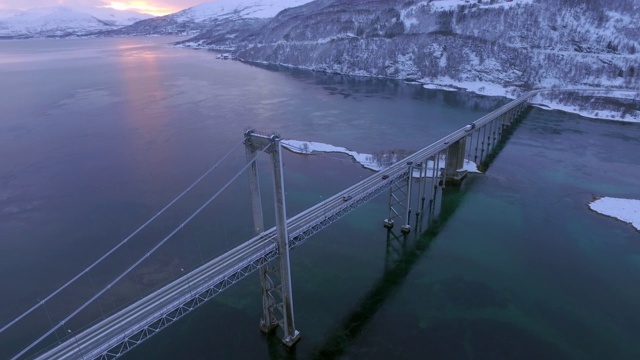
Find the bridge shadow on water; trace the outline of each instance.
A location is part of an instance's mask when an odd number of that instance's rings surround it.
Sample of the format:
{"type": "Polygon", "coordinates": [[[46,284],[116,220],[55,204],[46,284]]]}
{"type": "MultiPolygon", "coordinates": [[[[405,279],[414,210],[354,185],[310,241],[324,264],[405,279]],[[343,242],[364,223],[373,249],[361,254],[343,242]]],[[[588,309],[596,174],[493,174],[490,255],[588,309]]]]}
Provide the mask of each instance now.
{"type": "MultiPolygon", "coordinates": [[[[343,318],[337,328],[333,330],[324,343],[312,350],[311,354],[303,356],[304,358],[319,359],[331,359],[340,357],[367,327],[376,314],[401,286],[408,275],[430,246],[464,199],[467,186],[444,188],[437,192],[435,201],[426,204],[429,208],[414,218],[416,228],[411,233],[405,234],[401,232],[399,228],[384,230],[386,244],[385,265],[383,274],[374,284],[370,290],[365,294],[350,313],[343,318]]],[[[267,335],[269,358],[274,359],[294,360],[299,357],[295,348],[289,349],[282,346],[281,338],[275,334],[267,335]]]]}
{"type": "Polygon", "coordinates": [[[402,234],[398,229],[390,229],[386,231],[386,246],[385,268],[381,277],[357,304],[352,312],[342,319],[339,326],[327,340],[313,351],[311,358],[316,359],[322,359],[337,358],[346,351],[349,346],[365,329],[377,312],[383,307],[386,302],[401,286],[408,275],[430,246],[433,241],[463,200],[465,188],[449,187],[442,191],[441,208],[434,208],[433,211],[440,210],[437,214],[427,212],[420,215],[419,224],[414,232],[407,234],[402,234]]]}

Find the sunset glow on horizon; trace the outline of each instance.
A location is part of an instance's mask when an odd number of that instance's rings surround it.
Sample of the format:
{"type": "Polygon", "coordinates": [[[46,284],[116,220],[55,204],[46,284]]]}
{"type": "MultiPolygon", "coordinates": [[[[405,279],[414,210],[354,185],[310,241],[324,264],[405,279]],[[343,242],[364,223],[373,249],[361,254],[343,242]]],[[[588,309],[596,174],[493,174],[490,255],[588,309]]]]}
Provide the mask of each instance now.
{"type": "Polygon", "coordinates": [[[123,2],[119,1],[117,2],[113,1],[106,7],[118,10],[127,10],[140,12],[150,14],[156,16],[160,16],[165,15],[176,12],[181,9],[171,8],[156,6],[146,1],[131,1],[123,2]]]}

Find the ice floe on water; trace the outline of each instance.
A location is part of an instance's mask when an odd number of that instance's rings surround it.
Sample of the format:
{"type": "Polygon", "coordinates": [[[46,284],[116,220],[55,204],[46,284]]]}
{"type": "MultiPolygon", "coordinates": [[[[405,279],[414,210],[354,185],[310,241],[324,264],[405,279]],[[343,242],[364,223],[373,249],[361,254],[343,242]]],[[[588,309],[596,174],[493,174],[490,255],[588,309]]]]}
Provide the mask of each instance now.
{"type": "MultiPolygon", "coordinates": [[[[391,151],[380,155],[376,155],[356,152],[345,148],[323,143],[307,141],[291,140],[281,140],[282,146],[293,152],[301,154],[310,154],[315,152],[326,153],[343,153],[348,155],[364,167],[376,171],[380,171],[403,158],[411,153],[405,153],[391,151]]],[[[428,160],[426,170],[421,171],[418,167],[413,169],[413,177],[418,177],[422,176],[429,177],[433,176],[434,169],[437,165],[441,170],[444,166],[446,157],[442,155],[438,159],[438,164],[434,164],[434,160],[428,160]]],[[[481,173],[474,162],[465,159],[463,166],[459,171],[465,171],[477,173],[481,173]]],[[[442,173],[438,171],[438,177],[442,173]]]]}
{"type": "Polygon", "coordinates": [[[589,203],[589,207],[594,211],[604,215],[609,216],[630,224],[640,231],[640,200],[619,198],[603,197],[589,203]]]}

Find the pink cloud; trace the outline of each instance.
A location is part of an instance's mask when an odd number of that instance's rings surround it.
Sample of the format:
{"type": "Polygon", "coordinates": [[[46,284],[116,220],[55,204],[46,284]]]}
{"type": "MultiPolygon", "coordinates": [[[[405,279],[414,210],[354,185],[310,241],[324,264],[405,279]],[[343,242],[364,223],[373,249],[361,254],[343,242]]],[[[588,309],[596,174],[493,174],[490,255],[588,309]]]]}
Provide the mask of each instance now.
{"type": "Polygon", "coordinates": [[[91,7],[96,6],[104,6],[107,1],[99,0],[2,0],[0,3],[0,8],[13,9],[27,9],[37,7],[41,7],[60,6],[64,5],[71,6],[87,6],[91,7]]]}
{"type": "MultiPolygon", "coordinates": [[[[66,6],[98,7],[107,6],[113,1],[111,0],[0,0],[0,9],[25,9],[37,7],[66,6]]],[[[174,12],[194,6],[206,1],[200,0],[114,0],[114,2],[128,3],[143,2],[158,8],[168,9],[174,12]]]]}

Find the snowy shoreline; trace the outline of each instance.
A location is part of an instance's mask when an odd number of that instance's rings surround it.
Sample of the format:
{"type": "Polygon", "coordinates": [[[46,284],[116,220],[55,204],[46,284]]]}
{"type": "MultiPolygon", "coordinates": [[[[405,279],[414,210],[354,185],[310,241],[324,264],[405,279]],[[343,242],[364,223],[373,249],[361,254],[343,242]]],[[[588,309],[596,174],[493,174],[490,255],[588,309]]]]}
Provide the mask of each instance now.
{"type": "MultiPolygon", "coordinates": [[[[507,87],[489,82],[477,81],[458,81],[448,78],[444,78],[439,81],[428,81],[424,79],[413,79],[387,78],[393,80],[403,81],[408,84],[420,85],[426,89],[449,91],[468,91],[482,96],[503,97],[510,99],[515,99],[524,93],[522,89],[517,87],[507,87]]],[[[565,104],[547,99],[539,94],[532,100],[532,105],[547,110],[557,110],[575,114],[588,118],[636,123],[640,123],[640,111],[636,110],[626,114],[621,110],[617,111],[606,109],[582,109],[576,104],[565,104]]],[[[539,89],[551,92],[556,91],[560,93],[574,90],[579,93],[600,93],[596,97],[604,98],[632,100],[640,103],[640,89],[617,89],[589,87],[582,87],[578,89],[571,88],[565,89],[552,87],[547,89],[539,89]]],[[[256,63],[264,65],[272,65],[318,72],[325,72],[321,69],[280,63],[274,63],[263,61],[252,61],[236,58],[239,62],[256,63]]],[[[210,50],[215,52],[230,51],[235,49],[214,49],[194,43],[176,45],[176,46],[210,50]]],[[[365,73],[334,73],[348,76],[381,78],[386,78],[365,73]]]]}
{"type": "Polygon", "coordinates": [[[640,231],[640,200],[619,198],[604,197],[595,200],[590,203],[589,204],[590,209],[600,214],[614,218],[625,223],[631,224],[636,230],[640,231]]]}
{"type": "MultiPolygon", "coordinates": [[[[565,104],[547,99],[541,93],[533,98],[532,105],[545,110],[557,110],[575,114],[588,118],[636,123],[640,123],[640,111],[634,111],[627,114],[622,118],[624,111],[617,111],[605,109],[582,109],[576,104],[565,104]]],[[[419,80],[410,82],[420,84],[425,88],[430,89],[448,91],[466,91],[486,96],[496,96],[514,99],[520,94],[520,89],[513,87],[507,88],[500,85],[487,82],[457,82],[452,80],[439,83],[425,83],[419,80]]],[[[603,98],[608,98],[622,100],[629,100],[640,102],[640,90],[626,89],[587,88],[575,89],[578,94],[582,92],[586,95],[591,92],[595,93],[594,97],[603,98]]],[[[552,88],[548,91],[552,93],[555,91],[560,92],[565,91],[570,92],[574,89],[556,89],[552,88]]]]}
{"type": "Polygon", "coordinates": [[[375,171],[381,171],[384,167],[376,162],[371,154],[363,154],[349,150],[346,148],[323,143],[307,141],[291,140],[289,139],[281,141],[282,146],[295,153],[308,155],[314,152],[331,153],[343,153],[348,155],[365,168],[375,171]]]}
{"type": "MultiPolygon", "coordinates": [[[[379,171],[401,160],[402,156],[392,152],[381,156],[386,160],[384,166],[380,162],[381,158],[376,159],[376,155],[360,153],[344,148],[324,143],[286,139],[281,141],[282,146],[295,153],[309,155],[315,152],[320,153],[342,153],[350,156],[356,162],[365,168],[375,171],[379,171]]],[[[414,169],[412,176],[417,177],[423,176],[432,178],[435,166],[432,160],[427,160],[426,170],[421,173],[419,169],[414,169]]],[[[482,173],[478,169],[477,164],[472,161],[465,159],[463,167],[457,171],[465,171],[471,173],[482,173]]],[[[439,160],[440,164],[444,164],[446,157],[442,154],[439,160]]],[[[438,171],[438,177],[442,173],[438,171]]]]}

